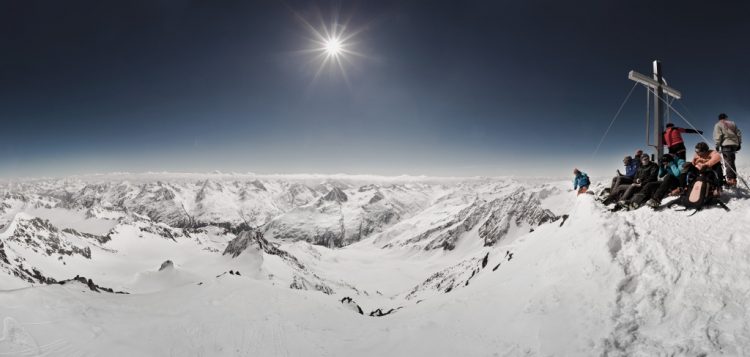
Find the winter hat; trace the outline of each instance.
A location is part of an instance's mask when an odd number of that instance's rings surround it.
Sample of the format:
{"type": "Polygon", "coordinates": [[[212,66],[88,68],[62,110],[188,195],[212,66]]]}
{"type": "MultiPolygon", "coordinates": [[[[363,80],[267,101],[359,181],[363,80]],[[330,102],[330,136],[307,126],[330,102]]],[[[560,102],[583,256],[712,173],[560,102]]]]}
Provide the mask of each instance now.
{"type": "Polygon", "coordinates": [[[640,159],[643,162],[650,162],[650,157],[647,155],[642,155],[640,159]]]}
{"type": "Polygon", "coordinates": [[[670,154],[664,154],[662,157],[662,161],[669,162],[671,162],[673,160],[673,156],[670,154]]]}
{"type": "Polygon", "coordinates": [[[672,123],[667,123],[666,126],[667,128],[674,127],[674,124],[672,123]]]}
{"type": "Polygon", "coordinates": [[[635,154],[636,157],[639,157],[643,155],[643,151],[641,150],[637,150],[635,154]]]}
{"type": "Polygon", "coordinates": [[[630,156],[625,156],[623,160],[623,162],[627,164],[627,163],[631,162],[633,158],[630,156]]]}
{"type": "Polygon", "coordinates": [[[573,173],[577,175],[577,174],[581,172],[576,168],[574,168],[573,173]]]}
{"type": "Polygon", "coordinates": [[[727,114],[723,113],[722,113],[718,115],[718,119],[720,120],[729,118],[728,117],[727,114]]]}

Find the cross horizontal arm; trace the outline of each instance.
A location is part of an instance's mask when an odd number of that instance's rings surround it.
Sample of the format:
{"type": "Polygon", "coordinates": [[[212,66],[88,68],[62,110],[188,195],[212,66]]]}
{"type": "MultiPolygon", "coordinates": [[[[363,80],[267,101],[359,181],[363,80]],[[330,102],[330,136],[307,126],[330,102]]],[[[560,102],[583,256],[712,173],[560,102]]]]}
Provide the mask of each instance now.
{"type": "MultiPolygon", "coordinates": [[[[634,81],[645,85],[654,89],[658,88],[660,84],[655,80],[650,77],[641,74],[637,72],[631,70],[629,73],[628,78],[634,81]]],[[[661,84],[661,87],[664,93],[676,99],[681,99],[681,92],[668,86],[664,84],[661,84]]]]}

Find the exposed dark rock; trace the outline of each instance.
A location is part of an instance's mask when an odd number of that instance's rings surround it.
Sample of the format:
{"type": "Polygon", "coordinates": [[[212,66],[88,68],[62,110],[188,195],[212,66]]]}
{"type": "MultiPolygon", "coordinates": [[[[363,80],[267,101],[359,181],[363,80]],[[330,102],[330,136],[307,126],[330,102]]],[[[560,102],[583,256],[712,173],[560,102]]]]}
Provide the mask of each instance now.
{"type": "Polygon", "coordinates": [[[74,229],[70,228],[69,228],[62,229],[62,232],[88,239],[94,240],[100,243],[101,244],[103,244],[111,240],[111,239],[110,235],[102,236],[86,233],[77,231],[74,229]]]}
{"type": "Polygon", "coordinates": [[[155,234],[160,236],[171,240],[176,241],[176,238],[181,237],[180,231],[167,226],[156,224],[158,225],[150,225],[145,227],[141,227],[139,231],[155,234]]]}
{"type": "Polygon", "coordinates": [[[336,202],[340,203],[348,201],[348,197],[339,187],[335,187],[323,197],[320,199],[324,201],[329,201],[336,202]]]}
{"type": "Polygon", "coordinates": [[[305,267],[298,259],[287,252],[276,247],[275,243],[268,242],[263,236],[262,232],[257,230],[248,230],[240,233],[237,237],[230,241],[222,255],[231,255],[234,259],[246,249],[252,245],[257,245],[261,250],[267,254],[279,256],[295,268],[299,270],[305,270],[305,267]]]}
{"type": "Polygon", "coordinates": [[[332,231],[328,230],[314,236],[311,240],[312,244],[320,245],[328,247],[342,247],[344,240],[344,232],[338,231],[332,231]]]}
{"type": "Polygon", "coordinates": [[[528,193],[521,188],[505,197],[489,201],[476,198],[474,202],[457,213],[453,218],[418,235],[406,241],[401,245],[407,245],[424,241],[430,241],[423,249],[427,250],[438,249],[451,250],[455,248],[456,243],[464,233],[470,231],[479,225],[478,233],[480,238],[484,240],[484,246],[491,246],[506,236],[514,223],[517,227],[524,223],[534,227],[557,218],[552,212],[541,207],[541,203],[537,195],[528,193]]]}
{"type": "Polygon", "coordinates": [[[267,191],[267,189],[263,183],[258,180],[253,180],[255,181],[250,182],[250,186],[251,185],[257,189],[263,191],[267,191]]]}
{"type": "Polygon", "coordinates": [[[128,294],[127,292],[119,291],[114,291],[113,289],[100,286],[94,283],[92,279],[88,279],[82,276],[77,275],[75,278],[60,281],[58,284],[63,285],[70,282],[75,281],[81,282],[81,283],[86,285],[91,291],[98,292],[105,292],[119,294],[128,294]]]}
{"type": "Polygon", "coordinates": [[[356,309],[359,314],[364,315],[363,311],[359,305],[350,297],[347,296],[347,297],[342,298],[340,302],[343,304],[347,304],[351,307],[356,309]]]}
{"type": "Polygon", "coordinates": [[[172,269],[174,266],[173,262],[170,260],[166,260],[166,261],[162,263],[159,269],[159,271],[162,271],[166,269],[172,269]]]}
{"type": "Polygon", "coordinates": [[[488,263],[489,252],[487,253],[486,254],[482,260],[482,265],[481,263],[482,268],[485,268],[488,263]]]}
{"type": "Polygon", "coordinates": [[[290,288],[294,289],[303,290],[316,290],[328,295],[331,295],[335,292],[331,288],[321,283],[313,283],[306,279],[302,277],[296,275],[293,277],[293,281],[290,285],[290,288]]]}
{"type": "Polygon", "coordinates": [[[8,261],[7,255],[4,249],[4,244],[1,240],[0,243],[0,261],[1,261],[7,264],[10,264],[9,259],[8,261]]]}
{"type": "Polygon", "coordinates": [[[262,232],[255,230],[251,230],[249,231],[245,231],[240,234],[229,242],[222,255],[231,255],[233,259],[237,257],[252,245],[256,245],[262,250],[264,244],[268,245],[268,243],[263,237],[262,232]]]}
{"type": "Polygon", "coordinates": [[[492,202],[495,208],[486,222],[479,228],[479,236],[485,240],[485,246],[491,246],[504,237],[509,231],[511,221],[518,225],[526,223],[533,227],[558,219],[551,211],[543,208],[537,195],[527,193],[523,189],[519,189],[512,194],[492,202]]]}
{"type": "Polygon", "coordinates": [[[369,204],[373,204],[380,201],[384,199],[384,196],[380,191],[376,192],[375,193],[371,199],[369,200],[369,204]]]}
{"type": "Polygon", "coordinates": [[[380,317],[388,315],[396,311],[397,309],[392,308],[386,312],[383,312],[383,310],[379,308],[375,310],[371,312],[370,312],[369,316],[376,317],[380,317]]]}
{"type": "Polygon", "coordinates": [[[18,242],[23,243],[30,248],[42,250],[46,255],[51,256],[55,254],[71,256],[77,254],[91,260],[91,251],[89,247],[80,248],[63,239],[62,232],[48,221],[38,218],[32,219],[19,221],[15,231],[9,239],[18,242]]]}

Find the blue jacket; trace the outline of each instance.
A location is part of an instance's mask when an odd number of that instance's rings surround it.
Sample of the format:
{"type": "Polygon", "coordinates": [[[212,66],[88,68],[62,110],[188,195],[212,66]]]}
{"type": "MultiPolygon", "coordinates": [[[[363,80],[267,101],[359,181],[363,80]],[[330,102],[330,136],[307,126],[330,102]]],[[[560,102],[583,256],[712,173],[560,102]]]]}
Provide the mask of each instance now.
{"type": "Polygon", "coordinates": [[[668,174],[672,174],[675,178],[680,176],[682,166],[685,164],[685,160],[681,159],[682,158],[677,158],[677,160],[673,160],[669,162],[666,169],[662,166],[659,170],[659,177],[662,177],[668,174]]]}
{"type": "Polygon", "coordinates": [[[629,164],[625,165],[625,176],[630,178],[634,178],[636,173],[639,166],[639,162],[636,160],[631,160],[629,164]]]}
{"type": "Polygon", "coordinates": [[[574,185],[574,189],[578,189],[580,187],[582,188],[590,185],[590,181],[587,175],[588,174],[582,173],[584,172],[579,172],[576,176],[573,181],[574,185]]]}

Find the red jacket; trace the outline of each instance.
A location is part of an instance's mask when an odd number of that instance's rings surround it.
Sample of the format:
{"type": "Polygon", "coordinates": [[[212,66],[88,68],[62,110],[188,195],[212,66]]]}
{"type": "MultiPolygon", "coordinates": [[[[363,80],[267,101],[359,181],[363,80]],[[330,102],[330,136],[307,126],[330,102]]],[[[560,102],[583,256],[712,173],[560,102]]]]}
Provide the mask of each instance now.
{"type": "Polygon", "coordinates": [[[677,127],[667,127],[663,134],[664,143],[667,147],[671,147],[684,142],[683,137],[682,139],[681,133],[703,133],[692,129],[688,129],[677,127]]]}
{"type": "Polygon", "coordinates": [[[665,130],[664,135],[664,143],[667,147],[671,147],[677,144],[685,142],[684,141],[680,133],[686,132],[684,128],[670,127],[665,130]]]}

